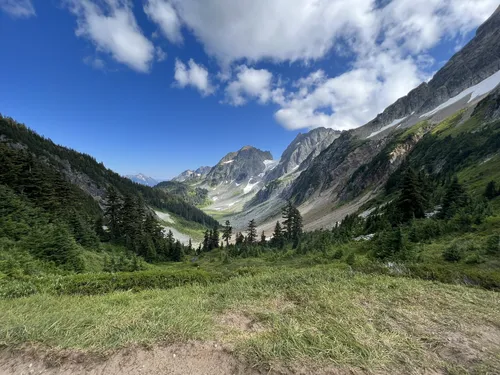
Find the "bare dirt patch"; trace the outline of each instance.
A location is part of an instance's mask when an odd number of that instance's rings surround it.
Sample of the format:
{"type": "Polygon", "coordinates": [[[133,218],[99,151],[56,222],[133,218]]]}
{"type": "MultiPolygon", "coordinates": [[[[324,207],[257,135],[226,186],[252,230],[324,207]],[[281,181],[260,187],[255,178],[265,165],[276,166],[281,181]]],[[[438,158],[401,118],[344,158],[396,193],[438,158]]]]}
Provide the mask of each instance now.
{"type": "Polygon", "coordinates": [[[151,349],[136,347],[121,350],[107,357],[66,351],[57,352],[49,351],[42,354],[40,350],[15,350],[5,350],[0,353],[0,375],[42,374],[49,375],[138,375],[155,375],[159,374],[178,375],[239,375],[245,374],[256,375],[261,373],[246,365],[217,343],[206,343],[193,342],[185,344],[176,344],[168,346],[157,346],[151,349]]]}

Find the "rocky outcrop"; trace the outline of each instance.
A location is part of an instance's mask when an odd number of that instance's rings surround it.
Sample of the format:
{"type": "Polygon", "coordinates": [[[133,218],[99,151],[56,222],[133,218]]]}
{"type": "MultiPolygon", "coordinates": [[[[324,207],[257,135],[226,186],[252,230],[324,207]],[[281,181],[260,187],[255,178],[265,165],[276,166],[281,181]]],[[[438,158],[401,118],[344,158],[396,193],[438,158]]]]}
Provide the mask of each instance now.
{"type": "Polygon", "coordinates": [[[452,57],[445,66],[440,69],[428,83],[424,82],[406,96],[399,99],[380,114],[372,121],[360,128],[356,129],[355,133],[361,137],[365,137],[398,119],[402,119],[415,114],[422,114],[431,110],[470,87],[482,81],[500,70],[500,6],[487,21],[477,29],[475,37],[461,50],[452,57]]]}
{"type": "Polygon", "coordinates": [[[311,160],[315,157],[331,144],[334,140],[340,136],[340,132],[332,129],[322,128],[318,128],[312,130],[305,134],[298,134],[283,153],[277,166],[265,176],[265,181],[271,181],[279,178],[284,175],[307,167],[308,163],[302,164],[307,160],[311,160]]]}
{"type": "Polygon", "coordinates": [[[202,179],[211,171],[212,167],[206,166],[202,166],[195,170],[187,170],[183,172],[177,176],[172,179],[172,181],[180,182],[184,182],[197,179],[202,179]]]}
{"type": "Polygon", "coordinates": [[[222,183],[228,183],[233,181],[236,183],[240,183],[251,178],[262,178],[266,169],[266,165],[265,161],[272,161],[273,159],[272,154],[268,151],[263,151],[251,146],[246,146],[236,152],[231,152],[221,159],[217,165],[207,174],[206,179],[209,185],[213,186],[222,183]]]}
{"type": "Polygon", "coordinates": [[[482,100],[476,107],[474,111],[474,115],[480,112],[486,121],[491,121],[495,120],[500,119],[500,85],[494,91],[490,93],[490,95],[482,100]]]}

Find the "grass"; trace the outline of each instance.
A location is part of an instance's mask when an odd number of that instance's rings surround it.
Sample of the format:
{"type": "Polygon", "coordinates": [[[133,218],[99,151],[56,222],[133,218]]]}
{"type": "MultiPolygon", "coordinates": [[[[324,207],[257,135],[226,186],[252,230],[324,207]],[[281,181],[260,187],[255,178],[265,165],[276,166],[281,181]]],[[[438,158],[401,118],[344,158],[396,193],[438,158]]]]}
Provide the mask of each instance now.
{"type": "Polygon", "coordinates": [[[28,343],[57,348],[81,349],[100,352],[136,344],[151,345],[155,343],[192,340],[219,340],[231,345],[254,364],[267,367],[277,363],[308,363],[317,365],[365,368],[374,371],[396,369],[428,369],[465,367],[471,369],[479,366],[493,371],[500,364],[490,344],[477,338],[480,332],[500,333],[500,295],[494,292],[411,279],[358,274],[325,266],[317,266],[302,269],[272,268],[257,275],[240,277],[221,284],[184,286],[167,290],[153,290],[136,293],[118,292],[100,296],[57,296],[41,295],[1,301],[0,344],[15,347],[28,343]],[[469,350],[482,353],[475,363],[464,363],[459,355],[448,358],[445,353],[450,346],[449,337],[455,337],[471,346],[469,350]],[[233,324],[239,320],[252,323],[254,329],[247,325],[233,324]],[[228,321],[223,318],[229,314],[234,318],[228,321]]]}

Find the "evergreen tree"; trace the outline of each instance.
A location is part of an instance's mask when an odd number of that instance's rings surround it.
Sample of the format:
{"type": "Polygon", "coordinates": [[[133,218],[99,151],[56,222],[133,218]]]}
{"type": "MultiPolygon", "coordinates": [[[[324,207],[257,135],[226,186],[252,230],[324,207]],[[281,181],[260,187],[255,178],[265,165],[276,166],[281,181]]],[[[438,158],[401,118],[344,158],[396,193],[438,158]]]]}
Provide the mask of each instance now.
{"type": "Polygon", "coordinates": [[[120,220],[121,201],[117,192],[111,184],[107,189],[106,200],[104,204],[105,208],[104,214],[107,220],[107,225],[109,229],[110,236],[112,240],[116,240],[120,238],[120,220]]]}
{"type": "Polygon", "coordinates": [[[459,209],[465,207],[469,202],[469,198],[462,185],[458,181],[457,177],[454,177],[451,182],[446,189],[445,194],[443,199],[442,208],[440,214],[441,218],[449,219],[457,213],[459,209]]]}
{"type": "Polygon", "coordinates": [[[265,246],[267,245],[266,236],[264,231],[262,231],[261,235],[260,244],[261,246],[265,246]]]}
{"type": "Polygon", "coordinates": [[[254,244],[257,238],[257,233],[255,221],[253,218],[249,223],[247,231],[247,237],[246,239],[248,244],[254,244]]]}
{"type": "Polygon", "coordinates": [[[398,212],[401,218],[401,221],[405,223],[410,221],[415,218],[425,218],[425,209],[426,203],[421,191],[421,187],[417,176],[412,168],[408,168],[403,176],[402,186],[399,198],[396,204],[398,212]]]}
{"type": "Polygon", "coordinates": [[[288,240],[290,240],[292,236],[293,226],[294,214],[293,210],[294,208],[290,201],[288,201],[286,205],[282,210],[282,215],[284,228],[283,233],[284,237],[288,240]]]}
{"type": "Polygon", "coordinates": [[[492,200],[493,199],[498,195],[499,195],[499,191],[497,191],[496,185],[495,181],[490,181],[486,187],[484,194],[484,195],[488,200],[492,200]]]}
{"type": "Polygon", "coordinates": [[[204,237],[202,251],[205,252],[209,251],[210,249],[210,234],[208,230],[206,230],[204,234],[204,237]]]}
{"type": "Polygon", "coordinates": [[[212,249],[217,248],[219,248],[219,232],[217,227],[216,225],[212,231],[211,242],[211,247],[212,249]]]}
{"type": "Polygon", "coordinates": [[[284,246],[284,238],[283,231],[281,225],[279,221],[277,221],[275,227],[272,239],[271,240],[273,246],[281,248],[284,246]]]}
{"type": "Polygon", "coordinates": [[[291,238],[293,241],[294,247],[298,246],[298,242],[299,242],[303,232],[303,228],[302,217],[299,210],[297,208],[293,207],[292,208],[292,219],[293,217],[292,228],[291,238]]]}
{"type": "Polygon", "coordinates": [[[236,238],[235,242],[237,245],[242,244],[245,240],[245,239],[244,235],[240,232],[238,232],[236,236],[236,238]]]}
{"type": "Polygon", "coordinates": [[[223,232],[222,237],[226,242],[226,247],[228,246],[232,236],[232,228],[229,220],[226,220],[225,225],[223,228],[223,232]]]}

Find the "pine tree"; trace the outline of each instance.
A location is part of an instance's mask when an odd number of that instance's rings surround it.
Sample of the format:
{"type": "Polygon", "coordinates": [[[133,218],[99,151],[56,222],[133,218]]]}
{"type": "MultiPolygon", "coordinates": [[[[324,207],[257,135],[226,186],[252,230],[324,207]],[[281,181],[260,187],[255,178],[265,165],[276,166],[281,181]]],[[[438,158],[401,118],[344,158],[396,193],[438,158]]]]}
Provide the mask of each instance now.
{"type": "Polygon", "coordinates": [[[226,247],[228,246],[232,236],[232,228],[229,220],[226,220],[225,225],[223,228],[223,232],[222,237],[226,242],[226,247]]]}
{"type": "Polygon", "coordinates": [[[257,238],[257,233],[255,221],[253,218],[249,223],[247,231],[247,243],[252,244],[254,244],[257,238]]]}
{"type": "Polygon", "coordinates": [[[217,227],[216,225],[212,231],[211,242],[211,247],[212,249],[217,248],[219,248],[219,232],[217,227]]]}
{"type": "Polygon", "coordinates": [[[412,168],[408,168],[405,173],[403,178],[402,187],[399,198],[396,204],[398,209],[398,212],[401,216],[401,221],[406,223],[415,218],[425,218],[425,209],[426,203],[421,191],[421,187],[417,176],[412,168]]]}
{"type": "Polygon", "coordinates": [[[457,177],[454,177],[452,181],[448,186],[444,195],[442,207],[440,215],[443,218],[449,219],[455,215],[459,209],[465,207],[469,202],[469,198],[462,185],[458,181],[457,177]]]}
{"type": "Polygon", "coordinates": [[[263,230],[261,234],[260,245],[262,246],[266,246],[267,242],[265,233],[263,230]]]}
{"type": "Polygon", "coordinates": [[[298,242],[299,242],[303,232],[303,228],[302,217],[299,210],[294,207],[293,206],[291,210],[293,222],[292,223],[292,228],[291,239],[293,240],[294,246],[295,247],[297,246],[298,242]]]}
{"type": "Polygon", "coordinates": [[[493,199],[498,195],[499,195],[499,191],[497,191],[496,185],[495,181],[490,181],[486,187],[484,194],[484,195],[488,200],[492,200],[493,199]]]}
{"type": "Polygon", "coordinates": [[[245,239],[244,235],[240,232],[238,233],[237,233],[235,242],[238,246],[238,244],[242,244],[245,240],[245,239]]]}
{"type": "Polygon", "coordinates": [[[120,238],[120,220],[121,201],[117,192],[111,184],[107,189],[106,199],[105,206],[105,217],[106,217],[111,239],[116,240],[120,238]]]}
{"type": "Polygon", "coordinates": [[[271,242],[272,242],[273,246],[278,247],[280,248],[284,246],[284,238],[283,231],[281,225],[279,221],[277,221],[275,227],[273,235],[271,242]]]}
{"type": "Polygon", "coordinates": [[[283,233],[285,238],[288,240],[292,238],[293,224],[293,218],[294,213],[293,211],[294,207],[289,200],[284,208],[283,207],[282,214],[284,228],[283,233]]]}
{"type": "Polygon", "coordinates": [[[204,237],[202,251],[205,252],[209,251],[210,241],[210,234],[208,230],[206,230],[204,234],[204,237]]]}

